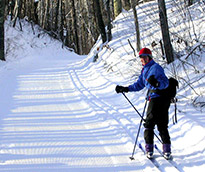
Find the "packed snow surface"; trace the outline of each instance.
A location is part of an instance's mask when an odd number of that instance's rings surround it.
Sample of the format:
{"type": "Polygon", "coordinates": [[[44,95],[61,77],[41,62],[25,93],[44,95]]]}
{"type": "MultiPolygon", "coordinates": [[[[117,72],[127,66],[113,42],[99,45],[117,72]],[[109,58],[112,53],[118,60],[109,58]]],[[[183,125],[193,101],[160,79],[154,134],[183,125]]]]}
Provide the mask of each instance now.
{"type": "MultiPolygon", "coordinates": [[[[205,118],[204,109],[199,106],[194,106],[184,95],[196,98],[195,92],[200,92],[202,96],[198,96],[197,103],[204,102],[204,70],[205,60],[203,53],[200,64],[196,67],[201,71],[196,75],[187,68],[191,80],[195,77],[202,78],[194,84],[192,89],[179,89],[178,123],[173,126],[172,119],[174,112],[174,105],[170,106],[170,119],[169,130],[171,135],[173,160],[176,167],[167,161],[155,150],[155,156],[160,168],[156,168],[144,155],[137,145],[133,162],[129,158],[132,153],[140,120],[139,116],[123,96],[115,93],[115,84],[127,85],[132,83],[135,77],[128,77],[128,73],[136,72],[138,76],[141,68],[138,61],[133,61],[131,66],[127,67],[128,63],[118,63],[111,69],[110,64],[116,62],[120,57],[126,60],[133,58],[132,50],[127,42],[127,38],[135,39],[128,33],[132,12],[124,12],[115,20],[113,31],[113,38],[108,47],[104,47],[99,53],[99,58],[96,63],[92,62],[98,48],[101,44],[99,40],[93,48],[88,56],[80,56],[62,47],[61,43],[52,39],[36,26],[34,34],[29,23],[23,21],[23,32],[19,31],[19,27],[13,28],[9,26],[9,21],[5,24],[8,55],[6,62],[0,62],[0,167],[0,171],[31,172],[47,172],[54,171],[77,172],[84,171],[88,172],[123,171],[142,171],[147,172],[156,171],[171,172],[175,171],[190,172],[203,172],[205,168],[205,118]],[[125,15],[127,15],[128,24],[125,24],[125,15]],[[111,57],[116,57],[113,61],[111,57]],[[119,69],[115,72],[115,67],[119,69]]],[[[126,94],[141,114],[145,103],[146,89],[139,92],[126,94]]],[[[142,128],[139,141],[144,147],[143,132],[142,128]]],[[[161,145],[156,138],[155,142],[161,150],[161,145]]],[[[168,66],[166,73],[169,74],[168,66]]]]}

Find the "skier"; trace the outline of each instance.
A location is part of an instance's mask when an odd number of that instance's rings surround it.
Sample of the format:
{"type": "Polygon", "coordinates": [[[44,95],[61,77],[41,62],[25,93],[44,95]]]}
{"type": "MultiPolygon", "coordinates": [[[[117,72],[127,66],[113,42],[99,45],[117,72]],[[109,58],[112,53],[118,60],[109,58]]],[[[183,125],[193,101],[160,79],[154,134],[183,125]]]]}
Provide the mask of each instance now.
{"type": "Polygon", "coordinates": [[[127,92],[140,91],[145,87],[149,90],[149,94],[147,98],[149,101],[148,109],[147,110],[146,117],[144,125],[145,130],[144,131],[144,137],[146,145],[145,146],[146,154],[148,158],[153,158],[154,132],[154,128],[156,124],[163,143],[163,153],[164,157],[168,159],[171,158],[171,143],[169,134],[168,129],[168,110],[170,106],[170,99],[167,98],[156,93],[156,90],[161,90],[167,88],[169,84],[169,81],[164,72],[163,68],[152,59],[152,53],[150,49],[146,48],[142,48],[139,52],[140,59],[143,66],[141,74],[136,82],[131,85],[127,87],[117,85],[115,89],[117,93],[127,92]]]}

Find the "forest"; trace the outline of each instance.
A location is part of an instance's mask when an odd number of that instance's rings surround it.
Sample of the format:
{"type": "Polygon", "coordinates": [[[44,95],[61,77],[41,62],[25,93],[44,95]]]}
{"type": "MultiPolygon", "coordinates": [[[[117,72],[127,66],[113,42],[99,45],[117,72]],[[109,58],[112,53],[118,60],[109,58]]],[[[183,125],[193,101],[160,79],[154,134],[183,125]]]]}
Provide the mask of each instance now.
{"type": "MultiPolygon", "coordinates": [[[[0,117],[0,171],[27,172],[57,172],[61,171],[70,172],[88,171],[93,172],[140,171],[183,172],[192,171],[203,172],[205,168],[205,122],[204,118],[205,92],[205,0],[83,0],[0,0],[0,9],[0,117]],[[171,163],[162,156],[163,144],[155,137],[154,157],[156,165],[145,156],[144,125],[137,111],[145,116],[148,102],[146,96],[147,89],[143,89],[138,92],[132,92],[117,94],[116,89],[117,85],[126,87],[136,82],[144,70],[138,49],[145,47],[150,48],[153,60],[161,66],[168,78],[174,78],[178,81],[179,86],[176,91],[175,101],[170,104],[169,113],[169,130],[171,138],[173,159],[171,163]]],[[[156,126],[156,135],[160,136],[156,126]]]]}
{"type": "MultiPolygon", "coordinates": [[[[4,52],[4,37],[3,24],[6,16],[10,16],[11,24],[15,27],[17,20],[20,24],[22,19],[27,19],[31,24],[31,28],[35,24],[39,25],[47,33],[53,37],[61,41],[63,45],[72,49],[79,55],[88,54],[100,35],[104,44],[112,39],[112,21],[124,10],[128,10],[132,9],[134,16],[136,40],[136,48],[138,52],[141,48],[140,37],[140,25],[139,27],[137,12],[135,6],[152,0],[3,0],[1,3],[1,8],[0,13],[2,14],[0,19],[1,43],[1,59],[5,61],[4,52]]],[[[165,0],[158,0],[159,15],[162,34],[162,40],[160,41],[162,56],[166,57],[168,63],[171,63],[176,55],[172,46],[168,24],[169,20],[167,17],[165,0]]],[[[190,15],[187,7],[193,4],[197,0],[181,0],[185,6],[183,5],[179,6],[176,0],[176,5],[179,9],[179,15],[183,15],[185,19],[190,15]]],[[[184,43],[187,47],[191,46],[192,38],[184,38],[173,33],[172,36],[177,37],[178,41],[184,43]]],[[[192,26],[192,20],[190,16],[189,31],[192,26]]],[[[155,16],[150,16],[154,22],[155,16]]]]}

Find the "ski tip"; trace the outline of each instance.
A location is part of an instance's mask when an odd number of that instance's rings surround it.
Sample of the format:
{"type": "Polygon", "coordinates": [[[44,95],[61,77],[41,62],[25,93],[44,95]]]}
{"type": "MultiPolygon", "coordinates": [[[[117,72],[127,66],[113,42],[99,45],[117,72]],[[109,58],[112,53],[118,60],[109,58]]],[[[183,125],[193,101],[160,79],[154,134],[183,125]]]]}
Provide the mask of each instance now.
{"type": "Polygon", "coordinates": [[[130,157],[130,160],[135,160],[134,157],[130,157]]]}

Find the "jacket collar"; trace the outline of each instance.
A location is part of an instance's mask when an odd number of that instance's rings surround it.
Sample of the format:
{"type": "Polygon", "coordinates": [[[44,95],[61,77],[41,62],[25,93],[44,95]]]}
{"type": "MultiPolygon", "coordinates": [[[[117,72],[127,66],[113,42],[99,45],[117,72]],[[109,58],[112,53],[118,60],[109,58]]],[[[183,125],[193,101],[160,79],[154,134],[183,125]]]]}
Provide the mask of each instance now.
{"type": "Polygon", "coordinates": [[[155,63],[153,59],[152,58],[149,62],[144,65],[144,68],[151,66],[155,63]]]}

